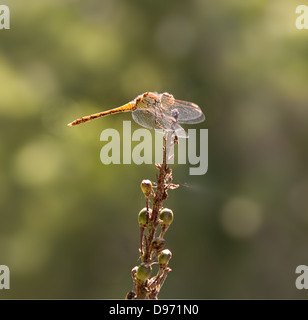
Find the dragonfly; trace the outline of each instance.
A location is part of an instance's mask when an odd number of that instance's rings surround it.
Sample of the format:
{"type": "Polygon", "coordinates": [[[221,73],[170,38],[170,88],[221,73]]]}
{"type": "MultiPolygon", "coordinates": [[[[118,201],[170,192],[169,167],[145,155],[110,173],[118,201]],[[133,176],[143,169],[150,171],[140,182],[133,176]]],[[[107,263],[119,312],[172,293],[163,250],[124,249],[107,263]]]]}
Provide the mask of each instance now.
{"type": "Polygon", "coordinates": [[[74,126],[82,124],[92,120],[114,114],[126,112],[132,112],[132,117],[137,124],[149,129],[161,129],[166,133],[170,132],[180,138],[188,138],[186,131],[182,128],[181,124],[196,124],[204,121],[205,117],[202,111],[198,105],[192,102],[184,101],[175,99],[172,94],[165,92],[160,94],[155,92],[145,92],[123,106],[79,118],[68,124],[68,126],[74,126]]]}

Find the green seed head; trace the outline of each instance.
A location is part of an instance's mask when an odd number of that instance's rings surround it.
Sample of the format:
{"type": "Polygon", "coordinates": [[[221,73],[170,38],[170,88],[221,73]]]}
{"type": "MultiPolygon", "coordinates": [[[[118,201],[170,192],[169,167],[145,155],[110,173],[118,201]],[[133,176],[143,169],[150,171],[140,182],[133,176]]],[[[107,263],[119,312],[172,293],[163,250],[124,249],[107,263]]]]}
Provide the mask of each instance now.
{"type": "Polygon", "coordinates": [[[157,237],[158,238],[155,238],[152,242],[152,248],[158,250],[160,250],[164,247],[166,243],[165,239],[157,237]]]}
{"type": "Polygon", "coordinates": [[[166,249],[162,250],[162,251],[158,257],[158,261],[159,265],[163,266],[167,265],[172,256],[172,254],[170,250],[169,249],[166,249]]]}
{"type": "Polygon", "coordinates": [[[171,209],[165,208],[160,211],[160,218],[161,222],[160,222],[162,226],[170,226],[173,220],[173,211],[171,209]]]}
{"type": "Polygon", "coordinates": [[[136,278],[141,281],[144,281],[149,278],[150,274],[151,274],[152,268],[151,266],[146,266],[146,264],[145,263],[141,263],[138,268],[136,274],[136,278]]]}
{"type": "Polygon", "coordinates": [[[152,188],[152,182],[150,180],[146,179],[144,179],[141,183],[141,189],[145,196],[147,197],[151,194],[152,188]]]}
{"type": "Polygon", "coordinates": [[[138,217],[138,222],[140,227],[147,227],[148,225],[149,218],[149,214],[150,214],[152,210],[149,207],[148,211],[146,207],[144,208],[139,212],[138,217]]]}

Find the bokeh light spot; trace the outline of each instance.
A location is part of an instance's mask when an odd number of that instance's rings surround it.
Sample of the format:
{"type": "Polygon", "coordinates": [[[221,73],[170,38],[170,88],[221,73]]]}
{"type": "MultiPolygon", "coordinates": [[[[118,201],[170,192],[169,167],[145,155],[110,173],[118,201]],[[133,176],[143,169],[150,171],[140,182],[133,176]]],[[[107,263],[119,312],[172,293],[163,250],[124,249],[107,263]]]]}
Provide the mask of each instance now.
{"type": "Polygon", "coordinates": [[[260,207],[254,202],[248,199],[236,197],[229,200],[225,205],[222,211],[221,219],[221,223],[224,230],[227,234],[233,237],[238,238],[247,238],[253,236],[257,232],[261,225],[262,220],[260,207]]]}
{"type": "Polygon", "coordinates": [[[190,51],[194,43],[195,39],[195,32],[192,24],[190,20],[184,17],[180,16],[169,16],[163,20],[159,26],[156,33],[156,41],[159,48],[162,52],[167,54],[171,56],[176,56],[181,57],[187,55],[190,51]]]}
{"type": "Polygon", "coordinates": [[[15,158],[14,169],[14,173],[16,178],[22,185],[29,186],[34,186],[43,185],[47,183],[52,182],[60,173],[60,169],[61,157],[60,152],[52,141],[47,138],[43,137],[36,141],[26,144],[17,154],[15,158]]]}

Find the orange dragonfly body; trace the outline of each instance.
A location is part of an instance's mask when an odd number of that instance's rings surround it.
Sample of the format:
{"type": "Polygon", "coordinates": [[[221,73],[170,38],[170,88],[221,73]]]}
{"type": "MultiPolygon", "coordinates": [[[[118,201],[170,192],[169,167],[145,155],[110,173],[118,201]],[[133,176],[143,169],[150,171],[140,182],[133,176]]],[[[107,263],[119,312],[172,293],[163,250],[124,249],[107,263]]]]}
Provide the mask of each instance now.
{"type": "Polygon", "coordinates": [[[187,137],[187,134],[180,124],[196,124],[204,121],[205,117],[201,109],[194,103],[186,101],[176,100],[171,94],[167,93],[158,94],[158,93],[147,92],[140,95],[130,102],[120,107],[83,117],[75,120],[67,125],[70,126],[75,126],[89,121],[113,114],[125,112],[132,112],[132,116],[135,122],[144,127],[151,129],[163,129],[165,132],[172,131],[179,137],[187,137]]]}

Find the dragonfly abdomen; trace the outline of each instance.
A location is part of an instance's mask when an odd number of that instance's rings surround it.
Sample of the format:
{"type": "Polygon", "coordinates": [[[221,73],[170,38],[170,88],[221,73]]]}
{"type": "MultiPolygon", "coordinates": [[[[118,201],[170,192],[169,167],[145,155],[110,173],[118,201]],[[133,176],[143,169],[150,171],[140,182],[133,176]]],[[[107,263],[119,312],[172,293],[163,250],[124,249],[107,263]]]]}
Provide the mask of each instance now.
{"type": "Polygon", "coordinates": [[[134,111],[136,107],[135,103],[133,102],[129,102],[129,103],[117,108],[94,114],[77,119],[67,125],[70,126],[74,126],[87,122],[91,120],[97,119],[102,117],[114,114],[124,112],[134,111]]]}

